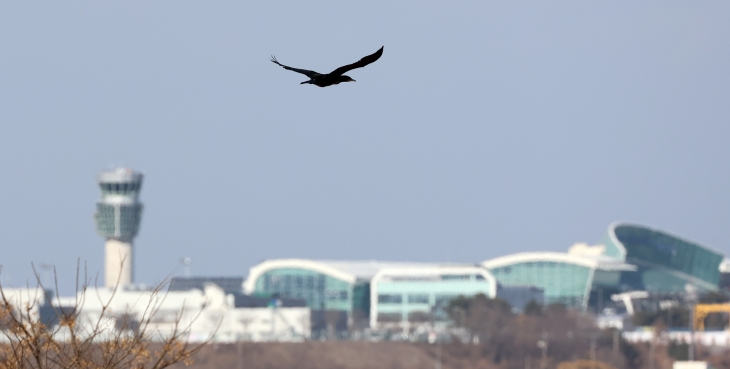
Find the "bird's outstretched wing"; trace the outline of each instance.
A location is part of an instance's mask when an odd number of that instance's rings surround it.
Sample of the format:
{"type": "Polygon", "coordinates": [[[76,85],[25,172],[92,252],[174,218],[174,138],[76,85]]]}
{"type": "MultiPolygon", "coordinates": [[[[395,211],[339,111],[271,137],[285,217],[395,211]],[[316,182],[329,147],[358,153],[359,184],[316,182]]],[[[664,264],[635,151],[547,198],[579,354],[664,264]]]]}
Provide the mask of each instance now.
{"type": "Polygon", "coordinates": [[[282,64],[278,62],[276,58],[272,55],[271,57],[271,61],[276,64],[288,70],[295,71],[295,72],[303,74],[311,78],[321,74],[314,71],[295,68],[290,67],[282,64]]]}
{"type": "Polygon", "coordinates": [[[330,75],[341,75],[353,69],[360,68],[372,63],[379,59],[382,55],[384,46],[379,49],[379,50],[372,54],[362,58],[358,61],[354,63],[340,67],[331,72],[330,75]]]}

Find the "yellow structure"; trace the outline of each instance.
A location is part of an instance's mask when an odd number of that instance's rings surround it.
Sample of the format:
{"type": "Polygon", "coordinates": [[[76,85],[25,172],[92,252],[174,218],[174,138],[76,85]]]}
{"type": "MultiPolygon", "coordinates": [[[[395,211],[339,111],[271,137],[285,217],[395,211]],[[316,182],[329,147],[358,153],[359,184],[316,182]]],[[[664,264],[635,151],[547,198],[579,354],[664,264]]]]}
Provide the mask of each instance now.
{"type": "Polygon", "coordinates": [[[713,313],[721,312],[725,312],[730,314],[730,306],[729,302],[724,304],[699,304],[695,306],[694,313],[694,326],[696,330],[700,331],[704,331],[704,322],[708,314],[713,313]]]}

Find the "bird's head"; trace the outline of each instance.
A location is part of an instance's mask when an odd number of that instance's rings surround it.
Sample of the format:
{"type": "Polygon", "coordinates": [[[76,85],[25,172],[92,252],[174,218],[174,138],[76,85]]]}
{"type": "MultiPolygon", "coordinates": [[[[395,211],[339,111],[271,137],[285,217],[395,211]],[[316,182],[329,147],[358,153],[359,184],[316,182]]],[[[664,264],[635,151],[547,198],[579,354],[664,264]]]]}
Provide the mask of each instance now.
{"type": "Polygon", "coordinates": [[[346,75],[342,75],[340,78],[340,82],[356,82],[355,80],[350,77],[346,75]]]}

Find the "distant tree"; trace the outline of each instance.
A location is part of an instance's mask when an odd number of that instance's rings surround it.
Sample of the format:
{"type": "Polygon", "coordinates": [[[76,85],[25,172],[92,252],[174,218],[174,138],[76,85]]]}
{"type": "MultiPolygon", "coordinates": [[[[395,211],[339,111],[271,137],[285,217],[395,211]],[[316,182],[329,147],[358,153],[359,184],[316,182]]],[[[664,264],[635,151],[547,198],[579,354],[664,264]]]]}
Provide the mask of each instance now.
{"type": "Polygon", "coordinates": [[[463,295],[460,295],[455,298],[449,301],[448,308],[446,309],[450,312],[451,312],[455,309],[459,312],[458,308],[464,311],[468,310],[470,304],[473,300],[473,296],[472,298],[467,297],[463,295]]]}
{"type": "Polygon", "coordinates": [[[671,328],[680,328],[689,327],[690,323],[690,312],[689,308],[681,306],[677,306],[666,310],[662,314],[663,318],[667,324],[671,328]]]}
{"type": "Polygon", "coordinates": [[[689,321],[690,312],[689,308],[682,306],[676,306],[665,310],[647,311],[637,311],[632,317],[632,321],[635,326],[654,326],[660,318],[668,328],[685,328],[689,327],[689,321]]]}
{"type": "Polygon", "coordinates": [[[624,359],[627,368],[636,368],[640,367],[641,353],[637,347],[627,341],[619,334],[619,349],[621,354],[624,359]]]}
{"type": "Polygon", "coordinates": [[[351,330],[355,331],[359,331],[365,329],[369,326],[369,319],[366,313],[363,309],[358,308],[353,310],[352,317],[352,323],[351,330]]]}
{"type": "Polygon", "coordinates": [[[552,304],[548,304],[545,308],[545,310],[551,313],[558,314],[564,314],[566,313],[568,309],[566,305],[562,303],[550,303],[552,304]]]}
{"type": "Polygon", "coordinates": [[[502,360],[506,351],[513,351],[509,346],[509,336],[514,333],[508,328],[514,319],[511,307],[506,301],[498,298],[490,298],[483,294],[478,294],[469,298],[461,296],[451,300],[447,308],[448,313],[450,318],[459,325],[469,329],[472,335],[479,337],[479,343],[489,348],[490,354],[493,362],[498,363],[502,360]]]}
{"type": "Polygon", "coordinates": [[[478,293],[471,297],[467,297],[463,295],[458,296],[449,301],[448,308],[450,309],[455,307],[459,307],[463,309],[467,309],[476,302],[481,303],[490,308],[496,308],[505,311],[511,311],[511,307],[508,302],[502,299],[498,298],[490,298],[482,293],[478,293]]]}
{"type": "Polygon", "coordinates": [[[631,316],[633,325],[638,326],[648,326],[653,325],[654,321],[655,321],[657,316],[656,312],[636,311],[632,317],[631,316]]]}
{"type": "Polygon", "coordinates": [[[535,300],[531,300],[525,305],[523,313],[526,315],[530,315],[539,316],[543,314],[543,306],[536,301],[535,300]]]}
{"type": "Polygon", "coordinates": [[[675,360],[684,361],[689,360],[689,344],[687,343],[678,342],[674,341],[670,341],[667,348],[669,356],[670,356],[675,360]]]}
{"type": "Polygon", "coordinates": [[[432,319],[431,315],[429,312],[421,311],[415,311],[408,313],[408,321],[411,322],[417,323],[428,322],[432,319]]]}
{"type": "Polygon", "coordinates": [[[711,291],[705,293],[700,296],[699,302],[703,304],[714,304],[727,303],[730,299],[727,294],[721,291],[711,291]]]}
{"type": "Polygon", "coordinates": [[[342,316],[342,312],[340,310],[331,310],[325,310],[325,319],[327,330],[328,338],[333,339],[336,335],[338,326],[340,322],[342,316]]]}

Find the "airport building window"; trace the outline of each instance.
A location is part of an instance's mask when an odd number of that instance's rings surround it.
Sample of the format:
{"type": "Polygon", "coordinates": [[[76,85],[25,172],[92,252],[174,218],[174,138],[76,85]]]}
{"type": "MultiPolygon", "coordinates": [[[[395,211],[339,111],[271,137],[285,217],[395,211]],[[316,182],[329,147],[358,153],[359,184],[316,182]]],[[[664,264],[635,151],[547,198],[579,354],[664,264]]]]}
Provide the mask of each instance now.
{"type": "Polygon", "coordinates": [[[378,297],[378,303],[381,304],[401,304],[402,302],[402,295],[398,294],[379,294],[378,297]]]}
{"type": "Polygon", "coordinates": [[[428,304],[430,299],[430,298],[429,294],[409,294],[408,297],[408,303],[411,304],[428,304]]]}
{"type": "Polygon", "coordinates": [[[281,297],[304,299],[312,310],[332,310],[351,311],[353,307],[352,295],[351,291],[353,286],[344,281],[306,269],[292,268],[281,268],[267,271],[257,279],[255,286],[255,293],[265,295],[277,295],[281,297]]]}
{"type": "Polygon", "coordinates": [[[525,262],[492,269],[491,272],[500,283],[506,285],[519,285],[534,286],[545,290],[545,304],[560,303],[570,307],[581,308],[584,301],[584,296],[590,280],[590,268],[569,263],[551,262],[525,262]]]}

